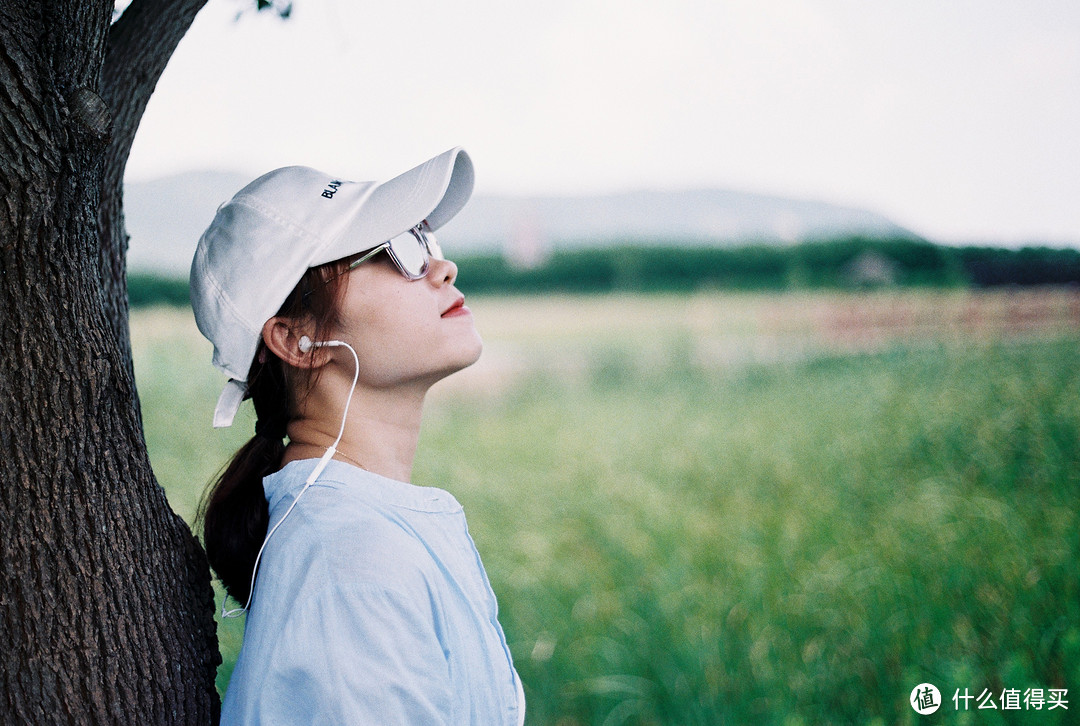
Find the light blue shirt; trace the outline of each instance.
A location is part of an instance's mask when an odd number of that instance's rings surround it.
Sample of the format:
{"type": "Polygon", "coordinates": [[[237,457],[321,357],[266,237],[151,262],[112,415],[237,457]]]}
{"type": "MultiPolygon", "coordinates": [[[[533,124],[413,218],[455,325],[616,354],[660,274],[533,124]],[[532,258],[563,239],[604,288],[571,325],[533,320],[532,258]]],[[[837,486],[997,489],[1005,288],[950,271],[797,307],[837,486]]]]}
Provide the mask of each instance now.
{"type": "MultiPolygon", "coordinates": [[[[333,459],[269,540],[262,555],[242,647],[222,709],[221,724],[446,724],[521,725],[524,717],[524,699],[502,628],[498,624],[496,600],[467,527],[461,505],[447,492],[391,480],[333,459]]],[[[317,460],[294,461],[263,481],[273,527],[302,489],[317,460]]]]}

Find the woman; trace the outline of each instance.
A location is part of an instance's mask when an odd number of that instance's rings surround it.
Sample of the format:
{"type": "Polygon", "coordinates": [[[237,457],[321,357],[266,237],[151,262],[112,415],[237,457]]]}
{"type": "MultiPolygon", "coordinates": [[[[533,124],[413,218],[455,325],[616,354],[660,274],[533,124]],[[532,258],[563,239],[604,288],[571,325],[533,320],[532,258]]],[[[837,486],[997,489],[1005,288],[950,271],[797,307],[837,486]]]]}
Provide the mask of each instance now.
{"type": "Polygon", "coordinates": [[[192,266],[192,303],[199,328],[214,345],[214,364],[231,378],[215,410],[215,426],[229,425],[242,399],[251,397],[257,417],[254,438],[238,452],[208,495],[204,516],[207,557],[228,591],[248,612],[242,649],[223,705],[222,724],[521,724],[524,716],[523,694],[497,615],[496,602],[457,501],[447,492],[409,484],[425,394],[432,383],[475,362],[483,347],[464,299],[454,286],[457,266],[442,257],[432,232],[460,211],[473,190],[472,164],[463,149],[453,149],[383,184],[347,182],[305,167],[279,169],[255,180],[221,208],[201,239],[192,266]]]}

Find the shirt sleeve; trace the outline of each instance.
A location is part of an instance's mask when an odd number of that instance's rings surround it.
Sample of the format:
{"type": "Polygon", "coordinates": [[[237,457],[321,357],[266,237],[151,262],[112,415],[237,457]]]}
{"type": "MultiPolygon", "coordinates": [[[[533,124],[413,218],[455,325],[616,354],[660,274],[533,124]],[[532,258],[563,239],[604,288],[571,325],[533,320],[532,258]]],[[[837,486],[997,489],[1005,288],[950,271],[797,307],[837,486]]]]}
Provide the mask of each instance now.
{"type": "Polygon", "coordinates": [[[453,722],[450,676],[447,654],[437,634],[441,632],[429,595],[408,595],[381,586],[353,584],[329,587],[300,604],[288,619],[267,668],[259,710],[273,703],[278,707],[266,709],[259,723],[332,724],[449,724],[453,722]]]}

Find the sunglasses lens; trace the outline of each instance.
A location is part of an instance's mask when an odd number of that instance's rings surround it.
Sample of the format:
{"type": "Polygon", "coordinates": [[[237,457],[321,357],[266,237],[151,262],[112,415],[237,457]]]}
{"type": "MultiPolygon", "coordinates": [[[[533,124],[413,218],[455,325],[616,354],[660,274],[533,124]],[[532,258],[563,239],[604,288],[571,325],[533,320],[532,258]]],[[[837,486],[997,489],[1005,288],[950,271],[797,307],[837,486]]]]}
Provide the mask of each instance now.
{"type": "Polygon", "coordinates": [[[429,231],[424,231],[423,235],[426,246],[431,257],[440,260],[444,260],[445,258],[439,244],[436,239],[434,234],[429,231]]]}
{"type": "Polygon", "coordinates": [[[426,272],[428,257],[422,243],[410,231],[397,236],[390,240],[390,246],[394,259],[405,274],[413,278],[419,278],[426,272]]]}

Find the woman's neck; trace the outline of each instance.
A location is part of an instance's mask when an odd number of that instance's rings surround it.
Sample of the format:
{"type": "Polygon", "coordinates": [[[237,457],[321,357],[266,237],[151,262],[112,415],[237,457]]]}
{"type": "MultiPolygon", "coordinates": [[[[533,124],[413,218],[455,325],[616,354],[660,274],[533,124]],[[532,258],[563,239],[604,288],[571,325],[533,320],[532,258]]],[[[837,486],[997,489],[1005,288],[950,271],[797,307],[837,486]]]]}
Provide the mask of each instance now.
{"type": "MultiPolygon", "coordinates": [[[[419,435],[424,395],[403,395],[401,391],[357,390],[353,395],[341,440],[337,445],[335,457],[385,477],[406,482],[410,481],[419,435]]],[[[289,440],[282,463],[303,459],[321,457],[329,446],[333,444],[340,430],[346,392],[335,397],[323,395],[316,387],[309,395],[300,414],[289,422],[287,431],[289,440]]]]}

